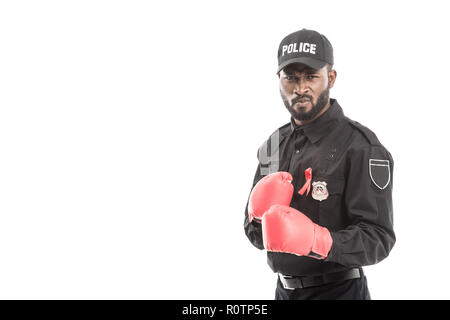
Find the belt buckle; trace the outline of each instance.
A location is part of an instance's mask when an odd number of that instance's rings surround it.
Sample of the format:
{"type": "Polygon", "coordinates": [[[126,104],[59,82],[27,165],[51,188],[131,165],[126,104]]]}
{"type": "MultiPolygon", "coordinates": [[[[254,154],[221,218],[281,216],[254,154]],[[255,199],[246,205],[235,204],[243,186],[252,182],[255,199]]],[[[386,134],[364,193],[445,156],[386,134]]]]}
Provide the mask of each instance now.
{"type": "Polygon", "coordinates": [[[284,289],[289,290],[295,290],[295,288],[292,288],[288,287],[287,282],[284,280],[287,278],[291,279],[294,277],[290,276],[284,275],[280,273],[279,274],[278,273],[279,277],[279,278],[282,284],[284,289]]]}

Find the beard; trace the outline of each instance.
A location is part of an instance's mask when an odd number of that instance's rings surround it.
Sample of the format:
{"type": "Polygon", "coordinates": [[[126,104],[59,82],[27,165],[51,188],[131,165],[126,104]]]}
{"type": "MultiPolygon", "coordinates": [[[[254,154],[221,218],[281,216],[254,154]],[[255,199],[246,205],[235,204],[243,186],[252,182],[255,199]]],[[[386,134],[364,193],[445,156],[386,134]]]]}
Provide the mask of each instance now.
{"type": "Polygon", "coordinates": [[[284,94],[280,91],[281,96],[284,103],[288,111],[289,111],[293,118],[299,121],[305,121],[314,119],[318,114],[322,111],[329,101],[329,84],[326,89],[319,95],[315,104],[313,102],[313,97],[309,95],[305,94],[306,95],[300,95],[295,97],[290,103],[284,94]],[[307,111],[302,106],[297,112],[293,106],[303,98],[309,99],[312,106],[311,110],[307,111]]]}

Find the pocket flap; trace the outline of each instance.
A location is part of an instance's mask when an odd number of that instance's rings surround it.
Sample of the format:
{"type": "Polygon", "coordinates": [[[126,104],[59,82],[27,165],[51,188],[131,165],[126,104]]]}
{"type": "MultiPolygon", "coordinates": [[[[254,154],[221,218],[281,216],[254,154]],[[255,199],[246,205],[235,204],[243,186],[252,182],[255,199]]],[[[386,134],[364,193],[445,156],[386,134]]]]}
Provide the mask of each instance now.
{"type": "Polygon", "coordinates": [[[325,185],[329,195],[336,194],[342,194],[345,186],[345,181],[346,180],[333,177],[323,177],[315,179],[314,178],[313,182],[324,182],[327,184],[325,185]]]}

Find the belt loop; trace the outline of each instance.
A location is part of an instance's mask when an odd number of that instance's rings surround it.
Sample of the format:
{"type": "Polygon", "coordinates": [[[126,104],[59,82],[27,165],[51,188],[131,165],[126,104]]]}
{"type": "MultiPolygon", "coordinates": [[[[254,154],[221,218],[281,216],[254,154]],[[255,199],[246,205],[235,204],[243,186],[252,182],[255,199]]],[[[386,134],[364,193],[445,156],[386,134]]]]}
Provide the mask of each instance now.
{"type": "MultiPolygon", "coordinates": [[[[287,282],[284,276],[280,273],[278,273],[279,278],[281,283],[282,283],[282,285],[285,290],[295,290],[295,288],[291,288],[289,287],[287,282]]],[[[300,279],[300,284],[302,285],[300,278],[299,281],[300,279]]]]}

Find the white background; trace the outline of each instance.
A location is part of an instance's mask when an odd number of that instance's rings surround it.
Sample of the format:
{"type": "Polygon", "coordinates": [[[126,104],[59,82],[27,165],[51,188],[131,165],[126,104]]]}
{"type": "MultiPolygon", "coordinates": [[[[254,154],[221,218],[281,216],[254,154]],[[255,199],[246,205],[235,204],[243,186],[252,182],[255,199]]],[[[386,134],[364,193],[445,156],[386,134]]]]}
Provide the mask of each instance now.
{"type": "Polygon", "coordinates": [[[334,46],[337,80],[330,96],[337,99],[347,115],[372,129],[394,157],[394,218],[397,242],[388,259],[366,269],[372,299],[448,299],[450,282],[449,234],[450,212],[448,208],[449,188],[448,97],[450,48],[447,33],[450,26],[445,1],[375,1],[294,1],[5,1],[0,3],[0,299],[274,299],[276,277],[267,265],[265,253],[251,246],[243,231],[244,210],[257,163],[256,148],[277,128],[290,120],[280,97],[276,73],[278,44],[285,35],[305,27],[325,34],[334,46]]]}

